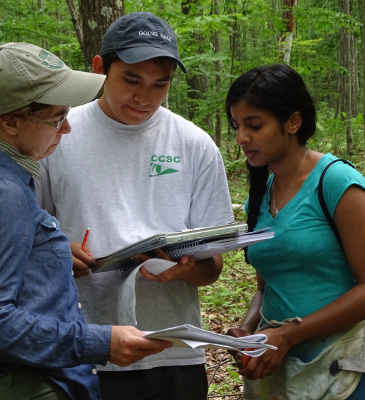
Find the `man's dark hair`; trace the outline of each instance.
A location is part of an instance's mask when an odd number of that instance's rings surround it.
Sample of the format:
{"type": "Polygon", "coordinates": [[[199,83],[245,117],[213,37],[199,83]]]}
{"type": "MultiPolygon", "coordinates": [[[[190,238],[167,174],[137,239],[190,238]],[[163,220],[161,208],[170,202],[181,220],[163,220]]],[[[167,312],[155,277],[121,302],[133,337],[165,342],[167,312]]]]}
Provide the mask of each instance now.
{"type": "MultiPolygon", "coordinates": [[[[112,64],[113,63],[117,61],[121,60],[115,51],[101,56],[103,60],[104,74],[107,75],[109,71],[112,64]]],[[[174,59],[167,57],[159,57],[151,59],[154,60],[157,64],[161,65],[166,60],[171,60],[174,62],[174,66],[173,71],[175,71],[177,67],[177,63],[174,59]]]]}
{"type": "Polygon", "coordinates": [[[111,52],[113,53],[108,53],[104,55],[101,56],[103,60],[104,74],[107,75],[109,71],[112,64],[113,63],[120,60],[120,59],[116,52],[111,52]]]}

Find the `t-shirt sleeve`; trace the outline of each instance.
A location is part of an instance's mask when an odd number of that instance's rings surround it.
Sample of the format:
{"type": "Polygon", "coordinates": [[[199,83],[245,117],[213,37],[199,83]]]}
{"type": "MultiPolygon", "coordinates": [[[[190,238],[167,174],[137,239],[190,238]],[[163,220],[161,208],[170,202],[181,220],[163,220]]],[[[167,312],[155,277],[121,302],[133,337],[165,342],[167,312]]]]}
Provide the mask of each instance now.
{"type": "Polygon", "coordinates": [[[39,161],[41,174],[41,177],[35,179],[35,185],[37,198],[40,205],[43,209],[47,210],[50,215],[56,216],[56,209],[53,201],[52,192],[48,167],[48,163],[47,158],[39,161]]]}
{"type": "Polygon", "coordinates": [[[356,185],[360,187],[365,190],[365,179],[362,174],[353,168],[341,162],[337,162],[329,167],[324,177],[323,182],[323,191],[324,199],[330,214],[333,217],[335,210],[340,199],[348,188],[353,185],[356,185]]]}
{"type": "Polygon", "coordinates": [[[205,227],[223,225],[234,221],[226,174],[222,158],[217,148],[214,152],[210,152],[210,158],[205,164],[201,164],[199,173],[195,181],[191,203],[190,218],[190,224],[191,228],[205,227]]]}

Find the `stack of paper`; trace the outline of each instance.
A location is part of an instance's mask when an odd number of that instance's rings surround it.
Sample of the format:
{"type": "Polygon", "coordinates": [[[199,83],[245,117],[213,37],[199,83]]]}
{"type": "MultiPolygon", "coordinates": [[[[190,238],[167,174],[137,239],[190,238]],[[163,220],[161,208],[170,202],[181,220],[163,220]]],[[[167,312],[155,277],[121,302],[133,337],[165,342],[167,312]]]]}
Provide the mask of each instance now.
{"type": "Polygon", "coordinates": [[[159,233],[151,236],[129,245],[111,254],[102,257],[98,257],[95,264],[92,268],[92,272],[103,272],[118,269],[126,269],[130,268],[130,257],[137,254],[150,252],[157,248],[165,249],[177,246],[200,243],[204,240],[218,240],[230,237],[234,237],[243,232],[247,232],[247,224],[242,222],[237,222],[219,226],[204,228],[189,229],[176,232],[159,233]]]}
{"type": "Polygon", "coordinates": [[[198,348],[221,348],[235,350],[240,350],[245,354],[255,357],[262,355],[266,350],[268,348],[275,350],[278,348],[264,343],[267,341],[267,336],[263,334],[258,334],[237,338],[208,331],[201,329],[189,324],[179,326],[165,329],[153,332],[148,332],[145,337],[170,341],[175,347],[198,348]],[[248,351],[244,350],[245,348],[256,349],[248,351]]]}
{"type": "Polygon", "coordinates": [[[176,260],[184,256],[194,255],[198,261],[202,260],[221,254],[226,253],[230,251],[237,250],[243,247],[249,246],[274,237],[274,231],[268,231],[272,228],[267,228],[251,232],[239,232],[236,237],[221,239],[222,240],[203,241],[193,244],[189,243],[169,248],[165,250],[171,259],[176,260]]]}
{"type": "MultiPolygon", "coordinates": [[[[145,252],[153,257],[154,253],[148,253],[152,250],[158,247],[165,251],[172,260],[177,260],[184,256],[194,255],[198,261],[254,244],[274,237],[274,232],[267,228],[251,232],[242,231],[238,229],[244,229],[245,224],[240,224],[243,226],[234,226],[229,228],[237,230],[227,235],[225,226],[210,228],[206,228],[204,234],[210,234],[211,236],[203,237],[198,237],[191,239],[191,231],[185,232],[155,235],[120,250],[108,256],[96,259],[96,263],[92,270],[94,272],[104,272],[113,270],[117,270],[117,275],[124,280],[139,264],[130,259],[131,256],[145,252]],[[219,227],[224,233],[220,235],[215,232],[213,234],[208,230],[217,230],[219,227]],[[160,242],[173,241],[178,237],[179,241],[161,245],[160,242]],[[187,234],[190,240],[183,240],[187,234]]],[[[195,235],[204,235],[200,231],[205,229],[199,229],[195,235]]]]}

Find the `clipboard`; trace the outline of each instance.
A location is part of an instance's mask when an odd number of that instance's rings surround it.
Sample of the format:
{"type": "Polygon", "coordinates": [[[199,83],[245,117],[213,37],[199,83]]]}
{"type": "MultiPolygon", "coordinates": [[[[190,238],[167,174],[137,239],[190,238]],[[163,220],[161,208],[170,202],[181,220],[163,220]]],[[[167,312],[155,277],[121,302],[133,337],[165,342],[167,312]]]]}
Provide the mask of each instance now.
{"type": "MultiPolygon", "coordinates": [[[[123,279],[139,264],[129,259],[134,255],[142,253],[149,253],[155,249],[160,248],[165,251],[170,255],[174,249],[178,249],[182,246],[188,246],[192,248],[203,243],[208,243],[212,241],[231,238],[247,232],[247,224],[242,222],[229,223],[230,224],[206,228],[200,228],[185,230],[178,232],[172,232],[157,234],[146,238],[123,248],[107,256],[95,259],[95,264],[91,269],[93,273],[97,273],[117,270],[117,275],[123,279]]],[[[154,252],[150,255],[154,256],[154,252]]]]}

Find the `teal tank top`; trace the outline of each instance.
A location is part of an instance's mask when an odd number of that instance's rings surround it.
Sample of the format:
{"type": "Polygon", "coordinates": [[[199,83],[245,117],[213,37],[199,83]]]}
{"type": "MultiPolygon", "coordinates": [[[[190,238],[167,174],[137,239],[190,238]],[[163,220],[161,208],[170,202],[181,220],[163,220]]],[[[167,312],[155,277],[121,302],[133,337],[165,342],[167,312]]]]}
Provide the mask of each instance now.
{"type": "MultiPolygon", "coordinates": [[[[266,283],[262,307],[264,316],[269,320],[274,319],[279,321],[297,316],[303,317],[325,306],[349,290],[356,285],[355,281],[346,258],[319,205],[317,189],[321,173],[328,163],[337,158],[327,153],[319,161],[305,181],[297,195],[281,209],[274,219],[269,212],[270,190],[273,179],[273,174],[269,178],[267,184],[267,191],[262,200],[258,221],[255,230],[271,226],[275,233],[275,238],[254,245],[248,248],[248,255],[250,262],[266,283]]],[[[336,163],[328,169],[324,179],[324,197],[329,211],[332,217],[338,201],[349,186],[358,185],[365,190],[365,179],[359,172],[343,163],[336,163]]]]}

